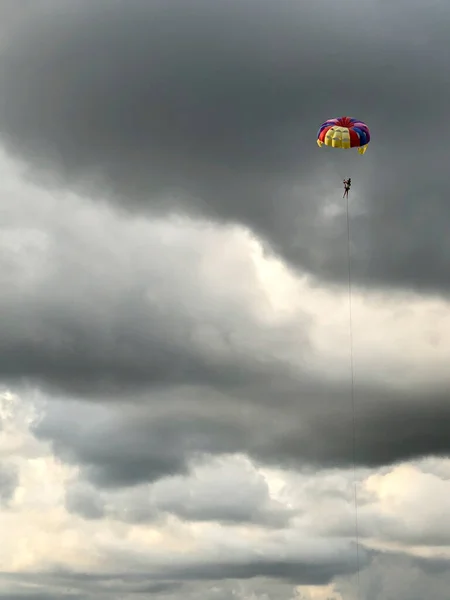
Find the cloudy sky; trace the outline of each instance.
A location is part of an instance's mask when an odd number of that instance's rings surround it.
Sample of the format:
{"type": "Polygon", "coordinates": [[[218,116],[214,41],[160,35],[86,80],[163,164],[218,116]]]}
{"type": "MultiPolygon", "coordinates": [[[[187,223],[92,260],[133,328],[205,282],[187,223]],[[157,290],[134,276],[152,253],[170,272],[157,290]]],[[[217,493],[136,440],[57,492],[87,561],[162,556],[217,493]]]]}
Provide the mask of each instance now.
{"type": "Polygon", "coordinates": [[[9,600],[359,600],[447,600],[450,583],[450,221],[448,123],[450,96],[450,8],[445,1],[387,0],[0,0],[0,599],[9,600]],[[367,121],[373,140],[365,156],[316,147],[316,130],[325,119],[345,114],[367,121]],[[355,414],[352,410],[346,214],[341,185],[351,175],[350,213],[355,414]],[[358,535],[355,530],[355,488],[357,497],[358,535]]]}

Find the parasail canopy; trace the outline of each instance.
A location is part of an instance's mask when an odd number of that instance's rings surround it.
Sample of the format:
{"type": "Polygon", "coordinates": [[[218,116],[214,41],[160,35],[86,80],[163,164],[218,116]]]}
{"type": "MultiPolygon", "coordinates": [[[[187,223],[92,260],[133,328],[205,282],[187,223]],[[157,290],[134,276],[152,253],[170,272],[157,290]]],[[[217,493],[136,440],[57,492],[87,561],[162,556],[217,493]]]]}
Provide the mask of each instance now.
{"type": "Polygon", "coordinates": [[[330,119],[324,122],[320,127],[317,134],[317,144],[321,147],[324,145],[336,148],[346,149],[357,148],[360,155],[364,154],[370,141],[370,132],[368,126],[363,122],[353,118],[344,116],[346,117],[334,118],[330,119]]]}

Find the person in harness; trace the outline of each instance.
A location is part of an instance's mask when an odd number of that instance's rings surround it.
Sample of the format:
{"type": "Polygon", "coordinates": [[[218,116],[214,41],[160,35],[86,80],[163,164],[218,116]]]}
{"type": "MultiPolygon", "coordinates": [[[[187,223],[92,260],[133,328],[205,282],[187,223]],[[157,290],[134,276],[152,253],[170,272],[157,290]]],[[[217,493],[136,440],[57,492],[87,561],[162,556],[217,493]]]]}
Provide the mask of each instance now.
{"type": "Polygon", "coordinates": [[[343,198],[347,197],[348,199],[348,193],[350,189],[351,185],[351,178],[348,178],[348,180],[343,179],[344,187],[344,191],[343,198]]]}

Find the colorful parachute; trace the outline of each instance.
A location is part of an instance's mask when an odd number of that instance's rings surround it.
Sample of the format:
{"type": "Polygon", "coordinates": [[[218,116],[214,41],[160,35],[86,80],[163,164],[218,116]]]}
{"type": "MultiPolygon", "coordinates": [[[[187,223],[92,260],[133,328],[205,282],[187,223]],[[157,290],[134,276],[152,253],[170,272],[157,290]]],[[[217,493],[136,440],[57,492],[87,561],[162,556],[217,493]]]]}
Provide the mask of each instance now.
{"type": "Polygon", "coordinates": [[[330,119],[323,123],[319,129],[317,136],[317,144],[321,147],[324,145],[336,148],[348,149],[356,147],[361,155],[367,150],[367,146],[370,141],[370,132],[368,126],[363,122],[350,117],[343,117],[330,119]]]}

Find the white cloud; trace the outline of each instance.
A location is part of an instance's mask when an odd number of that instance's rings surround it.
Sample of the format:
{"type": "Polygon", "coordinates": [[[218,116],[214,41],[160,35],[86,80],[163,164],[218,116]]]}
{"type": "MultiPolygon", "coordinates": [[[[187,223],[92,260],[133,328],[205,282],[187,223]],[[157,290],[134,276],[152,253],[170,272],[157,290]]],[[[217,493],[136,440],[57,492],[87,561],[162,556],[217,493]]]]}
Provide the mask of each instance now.
{"type": "MultiPolygon", "coordinates": [[[[245,564],[249,561],[312,561],[316,564],[337,564],[356,559],[352,548],[354,516],[352,472],[335,471],[303,474],[254,466],[246,457],[223,456],[197,465],[188,477],[176,477],[137,489],[98,493],[108,509],[110,515],[91,522],[66,511],[66,494],[76,483],[79,471],[60,462],[53,456],[49,445],[34,439],[32,431],[33,416],[43,408],[33,409],[33,402],[40,403],[40,396],[20,397],[7,392],[2,395],[2,421],[8,434],[0,439],[3,460],[12,460],[20,469],[20,482],[10,507],[0,510],[0,528],[3,533],[0,551],[0,564],[3,571],[42,570],[53,566],[84,571],[103,572],[116,568],[119,560],[122,572],[137,573],[145,571],[170,578],[181,569],[186,573],[225,562],[232,565],[245,564]],[[267,529],[258,524],[201,522],[188,512],[240,511],[248,503],[256,512],[263,510],[287,511],[295,518],[280,529],[267,529]],[[134,511],[144,499],[159,510],[184,512],[182,520],[174,516],[160,520],[133,523],[123,519],[123,510],[134,511]]],[[[401,550],[413,556],[444,556],[446,547],[419,546],[418,540],[440,535],[442,544],[450,545],[446,499],[450,491],[449,461],[435,459],[411,465],[402,465],[377,472],[359,471],[359,494],[362,502],[359,510],[361,541],[368,549],[401,550]]],[[[313,600],[341,599],[340,589],[330,586],[300,586],[292,599],[313,600]]],[[[247,589],[242,598],[265,598],[264,593],[253,595],[247,589]]],[[[362,552],[362,568],[365,564],[365,556],[362,552]]]]}

